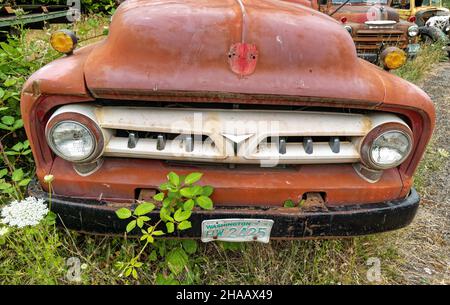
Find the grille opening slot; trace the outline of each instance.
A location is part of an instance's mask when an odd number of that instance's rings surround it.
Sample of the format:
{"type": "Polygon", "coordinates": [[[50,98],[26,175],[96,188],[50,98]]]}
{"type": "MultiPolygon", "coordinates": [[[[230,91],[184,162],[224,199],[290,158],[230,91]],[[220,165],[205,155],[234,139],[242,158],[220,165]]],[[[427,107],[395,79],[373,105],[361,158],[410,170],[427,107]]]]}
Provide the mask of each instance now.
{"type": "Polygon", "coordinates": [[[301,201],[304,206],[307,205],[311,206],[318,207],[322,204],[326,204],[327,202],[327,193],[325,192],[307,192],[302,195],[302,197],[301,201]]]}
{"type": "MultiPolygon", "coordinates": [[[[134,134],[140,139],[157,139],[159,135],[161,135],[165,136],[166,140],[170,140],[183,139],[190,135],[185,134],[173,133],[165,133],[149,132],[143,131],[121,130],[116,130],[116,135],[114,136],[121,138],[128,138],[130,134],[134,134]]],[[[210,136],[204,135],[197,135],[193,134],[189,136],[191,136],[197,141],[201,139],[202,142],[204,142],[211,138],[208,137],[210,136]]]]}
{"type": "Polygon", "coordinates": [[[286,143],[303,143],[305,138],[311,138],[314,144],[315,143],[329,143],[331,137],[337,137],[339,138],[341,142],[351,142],[351,137],[341,136],[315,136],[311,137],[303,136],[281,136],[277,137],[268,137],[264,140],[260,142],[263,144],[267,144],[276,143],[282,138],[286,140],[286,143]]]}

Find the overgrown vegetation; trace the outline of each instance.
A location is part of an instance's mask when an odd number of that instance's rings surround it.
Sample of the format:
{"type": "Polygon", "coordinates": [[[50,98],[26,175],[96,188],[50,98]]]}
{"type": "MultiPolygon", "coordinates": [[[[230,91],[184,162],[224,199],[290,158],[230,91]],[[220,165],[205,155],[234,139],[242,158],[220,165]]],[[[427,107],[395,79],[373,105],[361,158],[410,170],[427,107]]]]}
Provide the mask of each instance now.
{"type": "MultiPolygon", "coordinates": [[[[143,250],[139,239],[112,237],[89,236],[45,225],[22,230],[15,230],[0,238],[0,284],[119,284],[128,283],[173,284],[177,283],[214,284],[331,284],[370,283],[366,275],[370,267],[368,259],[375,256],[382,264],[381,283],[401,282],[394,263],[400,259],[395,247],[385,242],[390,233],[375,236],[336,240],[292,241],[272,241],[269,245],[216,243],[198,245],[190,241],[161,240],[153,247],[147,247],[143,250]],[[177,251],[176,260],[186,261],[185,253],[190,255],[189,262],[193,276],[179,279],[178,269],[169,268],[167,258],[172,251],[177,251]],[[124,262],[139,257],[132,265],[140,269],[139,277],[133,277],[133,269],[126,269],[124,262]],[[80,278],[70,276],[76,266],[80,272],[80,278]],[[130,278],[120,276],[124,271],[131,274],[130,278]],[[162,263],[154,257],[165,258],[162,263]]],[[[0,198],[3,203],[8,202],[13,198],[21,198],[26,185],[34,174],[33,161],[20,117],[19,100],[21,87],[28,76],[46,63],[59,56],[48,45],[49,31],[30,32],[22,30],[23,34],[18,38],[12,37],[6,42],[0,43],[0,139],[3,147],[0,165],[0,198]]],[[[418,58],[396,73],[416,83],[437,62],[443,58],[440,46],[430,46],[423,49],[418,58]]],[[[68,27],[74,27],[82,41],[102,34],[108,19],[93,17],[68,27]]],[[[143,215],[135,215],[138,228],[137,218],[143,215]]]]}
{"type": "MultiPolygon", "coordinates": [[[[116,0],[80,0],[80,3],[84,12],[91,13],[110,13],[116,8],[117,4],[116,0]]],[[[0,4],[10,4],[15,5],[28,4],[51,5],[65,5],[69,2],[66,0],[0,0],[0,4]]]]}
{"type": "Polygon", "coordinates": [[[445,50],[443,52],[444,42],[430,45],[422,45],[420,50],[418,56],[413,60],[408,61],[404,66],[395,72],[395,74],[411,82],[416,83],[422,79],[426,74],[430,72],[434,65],[438,62],[448,60],[445,50]]]}

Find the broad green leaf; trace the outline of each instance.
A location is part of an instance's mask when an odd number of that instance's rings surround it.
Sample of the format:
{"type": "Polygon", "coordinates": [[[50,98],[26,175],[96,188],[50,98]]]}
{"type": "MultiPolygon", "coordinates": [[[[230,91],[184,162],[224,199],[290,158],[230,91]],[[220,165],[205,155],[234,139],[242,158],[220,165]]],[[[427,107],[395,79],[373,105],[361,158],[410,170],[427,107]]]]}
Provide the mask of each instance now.
{"type": "Polygon", "coordinates": [[[185,220],[189,219],[192,213],[190,210],[186,211],[185,211],[180,208],[174,213],[174,217],[175,221],[180,222],[184,221],[185,220]]]}
{"type": "Polygon", "coordinates": [[[13,78],[9,78],[11,79],[7,79],[4,83],[5,87],[9,87],[14,86],[17,82],[17,80],[13,78]]]}
{"type": "Polygon", "coordinates": [[[131,268],[130,266],[129,269],[128,267],[124,273],[125,276],[128,277],[130,276],[133,270],[132,266],[131,268]]]}
{"type": "Polygon", "coordinates": [[[159,188],[160,188],[160,190],[164,191],[169,189],[169,185],[170,186],[168,182],[164,182],[166,183],[161,184],[159,188]]]}
{"type": "MultiPolygon", "coordinates": [[[[1,100],[4,96],[5,94],[5,92],[1,87],[0,90],[0,98],[1,100]]],[[[8,109],[8,107],[1,107],[0,110],[1,111],[8,109]]]]}
{"type": "Polygon", "coordinates": [[[180,190],[180,194],[184,197],[188,198],[192,198],[194,195],[191,188],[189,187],[185,187],[180,190]]]}
{"type": "Polygon", "coordinates": [[[12,175],[12,180],[15,182],[17,182],[23,179],[24,173],[22,169],[20,168],[16,170],[15,170],[12,175]]]}
{"type": "Polygon", "coordinates": [[[140,216],[142,217],[138,217],[140,218],[144,221],[148,221],[152,219],[151,218],[146,216],[140,216]]]}
{"type": "Polygon", "coordinates": [[[155,200],[159,202],[163,201],[165,196],[165,193],[161,193],[163,192],[157,194],[152,198],[155,200]]]}
{"type": "Polygon", "coordinates": [[[166,222],[168,221],[173,222],[174,220],[170,215],[170,210],[168,208],[164,208],[164,206],[160,211],[160,216],[161,220],[162,220],[166,222]]]}
{"type": "Polygon", "coordinates": [[[195,203],[193,199],[190,199],[186,201],[183,205],[183,209],[186,211],[192,211],[192,210],[194,207],[195,203]]]}
{"type": "Polygon", "coordinates": [[[285,208],[291,208],[295,207],[295,205],[294,201],[290,200],[286,200],[283,205],[285,208]]]}
{"type": "Polygon", "coordinates": [[[21,180],[18,184],[18,185],[24,187],[22,186],[27,186],[31,181],[31,179],[27,178],[28,179],[21,180]]]}
{"type": "Polygon", "coordinates": [[[153,262],[157,260],[157,254],[156,250],[153,250],[150,254],[148,258],[149,260],[153,262]]]}
{"type": "Polygon", "coordinates": [[[144,224],[144,219],[143,221],[142,217],[138,217],[136,220],[137,226],[140,228],[142,228],[144,224]]]}
{"type": "Polygon", "coordinates": [[[141,216],[149,213],[155,209],[155,205],[152,203],[148,203],[146,202],[141,204],[135,209],[134,214],[134,215],[139,216],[141,216]]]}
{"type": "Polygon", "coordinates": [[[8,189],[12,187],[12,185],[10,183],[2,182],[0,184],[0,190],[2,190],[3,191],[8,189]]]}
{"type": "Polygon", "coordinates": [[[201,173],[190,173],[185,179],[184,183],[188,185],[189,185],[193,184],[197,182],[202,178],[203,174],[201,173]]]}
{"type": "Polygon", "coordinates": [[[13,128],[12,126],[13,130],[16,130],[22,128],[24,126],[23,121],[22,119],[18,119],[20,120],[16,120],[14,123],[13,128]]]}
{"type": "Polygon", "coordinates": [[[2,178],[6,175],[8,174],[8,170],[7,169],[4,169],[0,170],[0,178],[2,178]]]}
{"type": "Polygon", "coordinates": [[[154,241],[154,240],[153,236],[149,235],[148,234],[147,241],[147,242],[152,244],[154,241]]]}
{"type": "Polygon", "coordinates": [[[177,275],[184,271],[188,264],[188,256],[182,248],[176,248],[169,252],[166,257],[166,262],[171,272],[177,275]]]}
{"type": "Polygon", "coordinates": [[[137,222],[138,221],[134,220],[132,221],[127,225],[126,230],[127,233],[131,232],[136,226],[137,224],[137,222]]]}
{"type": "Polygon", "coordinates": [[[174,224],[175,223],[170,222],[168,222],[166,223],[167,233],[173,233],[175,229],[174,224]]]}
{"type": "Polygon", "coordinates": [[[137,280],[138,278],[137,272],[136,269],[133,268],[132,273],[132,277],[137,280]]]}
{"type": "Polygon", "coordinates": [[[162,274],[158,274],[156,280],[156,284],[159,285],[178,285],[180,284],[178,280],[174,279],[173,275],[171,274],[167,277],[166,277],[162,274]]]}
{"type": "Polygon", "coordinates": [[[165,234],[163,231],[159,230],[155,231],[153,231],[153,235],[156,236],[161,236],[165,234]]]}
{"type": "Polygon", "coordinates": [[[10,127],[4,124],[0,123],[0,129],[12,131],[12,127],[10,127]]]}
{"type": "Polygon", "coordinates": [[[164,208],[168,208],[170,206],[171,200],[172,199],[167,198],[163,200],[163,206],[164,208]]]}
{"type": "Polygon", "coordinates": [[[201,186],[197,185],[191,187],[191,191],[194,197],[195,196],[202,195],[203,189],[201,186]]]}
{"type": "Polygon", "coordinates": [[[9,126],[13,125],[15,121],[14,117],[10,116],[3,116],[1,119],[2,123],[9,126]]]}
{"type": "Polygon", "coordinates": [[[20,143],[15,144],[11,149],[18,152],[22,150],[24,148],[23,144],[19,142],[20,143]]]}
{"type": "Polygon", "coordinates": [[[126,208],[122,208],[116,211],[116,215],[117,215],[119,219],[127,219],[131,217],[132,216],[132,212],[128,209],[126,208]]]}
{"type": "Polygon", "coordinates": [[[137,268],[141,268],[143,265],[143,263],[141,262],[137,262],[132,265],[137,268]]]}
{"type": "Polygon", "coordinates": [[[197,250],[198,245],[196,241],[191,239],[186,239],[182,240],[182,245],[187,254],[194,254],[197,250]]]}
{"type": "Polygon", "coordinates": [[[214,187],[208,186],[204,186],[202,189],[202,195],[206,196],[208,197],[212,195],[214,189],[212,188],[214,187]]]}
{"type": "Polygon", "coordinates": [[[177,187],[180,185],[180,180],[179,176],[175,173],[174,172],[170,172],[167,176],[167,177],[172,184],[177,187]]]}
{"type": "Polygon", "coordinates": [[[180,230],[180,231],[188,229],[192,227],[192,225],[190,221],[184,220],[186,221],[181,222],[178,226],[178,230],[180,230]]]}
{"type": "Polygon", "coordinates": [[[208,197],[204,196],[199,196],[201,197],[196,198],[196,203],[203,209],[208,210],[212,210],[213,208],[213,204],[212,200],[208,197]]]}

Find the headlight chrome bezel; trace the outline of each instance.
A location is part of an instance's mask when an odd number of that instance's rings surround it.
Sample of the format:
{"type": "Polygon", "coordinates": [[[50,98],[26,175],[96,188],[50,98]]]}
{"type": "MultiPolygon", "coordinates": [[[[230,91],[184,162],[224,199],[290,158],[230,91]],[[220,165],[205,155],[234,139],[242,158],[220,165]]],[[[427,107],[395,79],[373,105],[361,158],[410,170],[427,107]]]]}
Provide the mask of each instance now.
{"type": "Polygon", "coordinates": [[[345,24],[344,29],[346,29],[349,34],[352,35],[353,31],[353,28],[351,26],[347,25],[346,26],[345,24]]]}
{"type": "Polygon", "coordinates": [[[412,38],[415,37],[417,37],[419,34],[419,27],[417,25],[413,25],[408,28],[408,36],[412,38]]]}
{"type": "Polygon", "coordinates": [[[370,131],[363,140],[360,148],[361,162],[369,168],[377,170],[385,170],[398,167],[406,161],[411,155],[414,145],[414,138],[411,129],[406,125],[398,123],[386,123],[375,128],[370,131]],[[372,156],[372,152],[373,144],[382,136],[392,132],[397,132],[403,135],[407,138],[409,145],[406,152],[402,158],[394,163],[388,164],[381,164],[374,161],[372,156]]]}
{"type": "Polygon", "coordinates": [[[103,151],[104,147],[104,137],[102,132],[99,126],[93,121],[89,118],[81,114],[77,113],[65,112],[67,113],[62,113],[50,119],[46,127],[46,139],[49,146],[54,153],[61,158],[67,161],[74,163],[89,163],[94,161],[100,157],[103,151]],[[64,123],[73,123],[82,127],[86,129],[89,133],[92,138],[94,145],[88,156],[81,158],[73,158],[64,154],[59,150],[54,142],[53,135],[54,129],[64,123]]]}

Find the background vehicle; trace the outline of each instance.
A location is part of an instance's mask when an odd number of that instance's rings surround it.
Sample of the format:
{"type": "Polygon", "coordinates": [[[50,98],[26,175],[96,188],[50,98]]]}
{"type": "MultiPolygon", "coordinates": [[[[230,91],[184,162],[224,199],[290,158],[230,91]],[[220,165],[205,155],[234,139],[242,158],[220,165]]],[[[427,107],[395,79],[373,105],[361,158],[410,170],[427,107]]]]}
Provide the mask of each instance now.
{"type": "Polygon", "coordinates": [[[35,1],[37,0],[23,1],[5,0],[0,3],[0,31],[4,33],[14,32],[14,26],[21,26],[31,28],[40,28],[44,27],[45,23],[69,23],[71,11],[70,12],[71,7],[66,4],[49,4],[44,1],[35,1]]]}
{"type": "Polygon", "coordinates": [[[450,10],[443,6],[442,0],[390,0],[390,6],[397,9],[402,19],[414,22],[419,26],[420,35],[423,41],[427,43],[441,41],[447,41],[448,45],[447,50],[450,57],[450,10]]]}
{"type": "Polygon", "coordinates": [[[354,40],[357,50],[359,56],[373,63],[379,63],[383,50],[389,47],[395,47],[405,52],[410,57],[414,57],[421,47],[417,44],[417,38],[418,30],[416,25],[408,21],[400,20],[399,14],[393,9],[388,6],[387,0],[376,1],[366,0],[349,0],[348,2],[344,0],[319,0],[316,4],[319,10],[331,16],[342,23],[354,40]]]}

